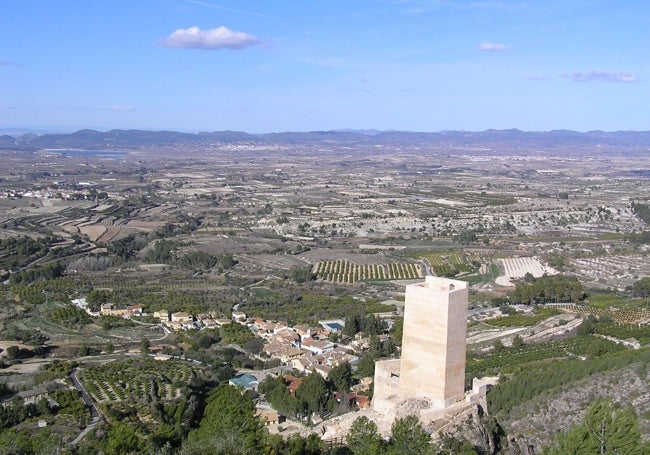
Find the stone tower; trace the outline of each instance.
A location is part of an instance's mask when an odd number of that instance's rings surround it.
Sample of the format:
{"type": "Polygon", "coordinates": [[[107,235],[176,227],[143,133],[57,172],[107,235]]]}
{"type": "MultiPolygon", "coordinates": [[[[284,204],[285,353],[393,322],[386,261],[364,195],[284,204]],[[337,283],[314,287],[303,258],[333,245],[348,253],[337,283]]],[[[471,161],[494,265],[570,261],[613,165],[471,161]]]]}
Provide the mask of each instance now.
{"type": "Polygon", "coordinates": [[[386,411],[401,401],[410,398],[427,398],[433,408],[443,409],[464,398],[467,319],[468,286],[466,282],[431,276],[427,276],[424,282],[406,286],[406,292],[401,360],[390,360],[377,362],[375,372],[375,392],[373,401],[375,410],[386,411]]]}
{"type": "Polygon", "coordinates": [[[467,319],[468,286],[466,282],[427,276],[425,282],[407,286],[404,316],[404,325],[400,374],[400,389],[408,395],[429,398],[435,407],[446,407],[464,397],[467,319]]]}

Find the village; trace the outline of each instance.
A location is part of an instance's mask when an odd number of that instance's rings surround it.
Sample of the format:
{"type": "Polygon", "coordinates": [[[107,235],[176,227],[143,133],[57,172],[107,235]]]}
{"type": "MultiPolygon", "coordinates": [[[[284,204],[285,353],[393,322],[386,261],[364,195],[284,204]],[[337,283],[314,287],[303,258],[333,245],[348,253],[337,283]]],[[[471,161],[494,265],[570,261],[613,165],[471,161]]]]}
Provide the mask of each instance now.
{"type": "MultiPolygon", "coordinates": [[[[178,331],[217,329],[229,324],[239,324],[249,329],[262,343],[259,353],[255,354],[256,359],[266,362],[273,361],[280,365],[278,372],[294,372],[299,375],[318,374],[327,381],[330,371],[336,366],[347,363],[354,367],[363,353],[369,349],[370,337],[362,332],[350,338],[342,333],[346,323],[343,319],[323,320],[319,321],[319,326],[300,324],[293,326],[284,321],[272,321],[259,318],[250,318],[243,312],[233,311],[230,319],[213,312],[194,315],[182,311],[171,313],[166,310],[154,311],[151,316],[158,321],[166,334],[178,331]]],[[[110,316],[128,319],[146,316],[141,305],[119,307],[110,303],[102,304],[98,312],[91,312],[85,298],[75,299],[71,302],[94,317],[110,316]]],[[[259,384],[269,374],[266,370],[260,373],[250,372],[238,374],[229,382],[244,389],[255,390],[259,384]]],[[[361,393],[348,396],[360,408],[369,406],[369,398],[361,393]]],[[[301,380],[290,375],[286,375],[290,390],[294,393],[301,380]]],[[[392,314],[381,313],[376,316],[387,318],[381,321],[387,328],[392,325],[392,314]]],[[[369,377],[360,382],[354,391],[360,391],[368,388],[371,382],[369,377]]],[[[172,357],[158,352],[156,346],[152,346],[151,350],[160,361],[172,357]]],[[[382,334],[376,337],[381,344],[388,339],[388,334],[382,334]]]]}

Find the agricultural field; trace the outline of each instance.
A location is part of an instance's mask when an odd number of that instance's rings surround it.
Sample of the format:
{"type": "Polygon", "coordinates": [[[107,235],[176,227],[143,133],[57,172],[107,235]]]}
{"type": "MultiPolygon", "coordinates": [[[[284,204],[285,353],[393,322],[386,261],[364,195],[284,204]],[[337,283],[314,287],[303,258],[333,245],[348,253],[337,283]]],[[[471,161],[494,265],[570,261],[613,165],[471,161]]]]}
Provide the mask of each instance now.
{"type": "Polygon", "coordinates": [[[137,425],[143,431],[154,431],[162,422],[172,420],[179,424],[184,415],[196,400],[195,394],[192,390],[193,385],[199,384],[204,371],[186,362],[175,360],[159,361],[146,357],[112,362],[105,365],[82,368],[80,379],[85,390],[99,406],[105,416],[113,423],[127,421],[137,425]],[[165,418],[160,421],[161,413],[165,418]]]}
{"type": "Polygon", "coordinates": [[[91,367],[84,369],[82,376],[84,386],[96,402],[100,403],[105,402],[135,401],[148,400],[153,398],[164,401],[174,400],[181,397],[181,389],[191,382],[200,373],[186,362],[172,361],[157,361],[146,358],[110,363],[103,366],[91,367]]]}
{"type": "Polygon", "coordinates": [[[496,279],[501,275],[501,271],[498,265],[493,263],[489,264],[483,264],[476,273],[464,274],[457,277],[459,279],[463,281],[467,281],[470,285],[474,284],[489,283],[494,283],[496,279]]]}
{"type": "Polygon", "coordinates": [[[594,336],[581,336],[573,338],[537,343],[525,344],[515,347],[498,349],[488,353],[469,351],[466,367],[466,378],[469,382],[474,377],[490,376],[498,373],[505,374],[521,368],[524,365],[551,359],[574,358],[580,356],[598,353],[601,350],[612,352],[625,351],[624,347],[613,342],[594,336]]]}
{"type": "Polygon", "coordinates": [[[617,309],[611,307],[607,309],[589,306],[589,305],[563,305],[554,305],[553,307],[567,312],[574,313],[586,316],[593,315],[600,319],[608,320],[620,325],[635,325],[640,326],[650,324],[650,309],[645,308],[641,309],[617,309]]]}
{"type": "Polygon", "coordinates": [[[461,274],[465,274],[480,273],[481,269],[481,265],[485,259],[480,255],[469,251],[457,250],[452,251],[417,253],[411,253],[409,256],[424,260],[435,276],[450,277],[455,277],[461,274]]]}
{"type": "Polygon", "coordinates": [[[358,264],[345,260],[336,260],[334,261],[321,261],[314,265],[312,269],[317,278],[329,282],[350,284],[360,281],[405,280],[410,280],[424,277],[420,264],[405,262],[391,262],[379,264],[358,264]]]}
{"type": "Polygon", "coordinates": [[[513,286],[512,280],[520,279],[529,274],[536,278],[548,274],[555,274],[558,272],[550,267],[543,265],[537,257],[513,257],[513,258],[500,259],[504,269],[504,275],[497,280],[497,283],[506,286],[513,286]]]}
{"type": "Polygon", "coordinates": [[[587,257],[580,257],[569,260],[576,272],[586,281],[597,288],[614,287],[620,289],[630,285],[640,277],[650,275],[650,259],[647,253],[642,254],[636,252],[629,254],[616,254],[594,255],[587,257]]]}
{"type": "Polygon", "coordinates": [[[518,313],[504,316],[486,321],[483,323],[497,327],[530,327],[552,316],[559,314],[561,310],[554,308],[539,308],[526,314],[518,313]]]}
{"type": "MultiPolygon", "coordinates": [[[[641,234],[649,229],[634,211],[650,199],[647,175],[636,172],[649,166],[645,148],[633,161],[622,152],[595,154],[581,146],[541,149],[497,142],[475,148],[464,141],[423,146],[394,139],[378,148],[360,143],[342,147],[329,140],[318,144],[299,142],[253,144],[212,141],[204,146],[138,146],[116,160],[74,155],[65,157],[34,152],[7,153],[0,197],[0,268],[2,272],[0,337],[17,346],[44,347],[44,358],[20,360],[0,372],[15,377],[17,365],[34,371],[53,359],[75,359],[83,363],[81,378],[106,419],[88,441],[104,439],[122,422],[138,430],[137,438],[169,441],[178,448],[184,432],[196,426],[204,389],[228,380],[236,369],[268,366],[247,349],[257,349],[246,326],[226,325],[226,329],[163,331],[151,316],[157,309],[227,319],[235,310],[256,318],[314,325],[323,319],[345,319],[358,314],[391,313],[403,303],[405,282],[433,274],[470,282],[471,327],[468,375],[503,374],[504,385],[521,372],[570,361],[574,370],[589,366],[603,355],[626,353],[621,346],[593,335],[650,342],[648,299],[632,289],[635,282],[650,273],[649,249],[641,234]],[[496,278],[514,279],[551,273],[546,263],[577,281],[576,299],[556,299],[555,284],[541,295],[519,296],[522,303],[538,303],[540,309],[504,316],[516,292],[496,278]],[[72,299],[91,296],[90,304],[140,305],[146,315],[142,321],[90,317],[69,303],[72,299]],[[174,360],[163,362],[144,357],[114,361],[143,342],[176,356],[182,354],[211,367],[174,360]],[[581,301],[586,294],[587,304],[542,308],[542,302],[581,301]],[[593,324],[591,335],[574,337],[584,319],[593,324]],[[164,438],[157,432],[166,426],[173,427],[164,438]]],[[[547,369],[543,380],[557,369],[547,369]]]]}

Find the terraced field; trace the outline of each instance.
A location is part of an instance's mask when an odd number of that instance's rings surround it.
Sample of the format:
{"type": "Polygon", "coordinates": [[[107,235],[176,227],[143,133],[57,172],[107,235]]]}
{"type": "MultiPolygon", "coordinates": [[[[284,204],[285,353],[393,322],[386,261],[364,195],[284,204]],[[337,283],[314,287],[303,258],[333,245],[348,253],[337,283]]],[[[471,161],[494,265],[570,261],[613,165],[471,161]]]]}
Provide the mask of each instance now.
{"type": "Polygon", "coordinates": [[[593,315],[599,318],[607,317],[617,324],[636,325],[640,326],[650,324],[650,310],[646,309],[608,309],[596,308],[584,305],[573,305],[568,304],[564,305],[555,305],[555,307],[568,312],[584,315],[593,315]]]}
{"type": "Polygon", "coordinates": [[[102,366],[92,367],[84,370],[81,378],[87,391],[96,402],[147,401],[171,401],[182,397],[181,389],[200,373],[188,363],[176,361],[158,361],[146,358],[139,358],[102,366]]]}

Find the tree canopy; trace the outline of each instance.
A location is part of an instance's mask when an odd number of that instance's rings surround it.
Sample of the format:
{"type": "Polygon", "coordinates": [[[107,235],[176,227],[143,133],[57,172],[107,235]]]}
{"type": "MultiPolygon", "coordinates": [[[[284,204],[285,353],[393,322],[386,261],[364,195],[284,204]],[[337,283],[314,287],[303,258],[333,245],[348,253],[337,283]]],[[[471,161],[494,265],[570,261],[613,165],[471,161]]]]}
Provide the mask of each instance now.
{"type": "Polygon", "coordinates": [[[419,420],[416,416],[411,415],[401,419],[396,419],[391,426],[391,438],[388,450],[388,454],[393,455],[416,454],[422,455],[433,454],[433,449],[430,436],[423,428],[419,420]]]}
{"type": "Polygon", "coordinates": [[[553,444],[547,451],[547,455],[578,454],[631,455],[650,454],[650,445],[642,441],[641,433],[639,428],[638,419],[631,407],[621,408],[608,399],[600,399],[591,404],[582,423],[571,428],[565,433],[558,436],[553,444]]]}
{"type": "Polygon", "coordinates": [[[371,455],[381,453],[383,440],[378,432],[377,425],[366,417],[362,415],[354,421],[346,438],[347,446],[354,455],[371,455]]]}
{"type": "Polygon", "coordinates": [[[583,285],[576,277],[565,275],[545,275],[541,277],[529,279],[524,282],[517,285],[510,297],[512,303],[516,303],[531,304],[549,302],[570,302],[577,303],[584,298],[585,293],[583,285]]]}
{"type": "Polygon", "coordinates": [[[188,437],[189,445],[187,449],[188,453],[239,454],[257,454],[261,452],[261,446],[264,434],[263,428],[259,420],[255,417],[253,402],[238,389],[227,384],[222,384],[212,391],[208,397],[204,415],[199,428],[191,432],[188,437]],[[210,450],[203,452],[189,451],[195,447],[203,447],[210,450]]]}
{"type": "Polygon", "coordinates": [[[632,290],[635,295],[646,298],[650,296],[650,277],[645,277],[633,283],[632,290]]]}

